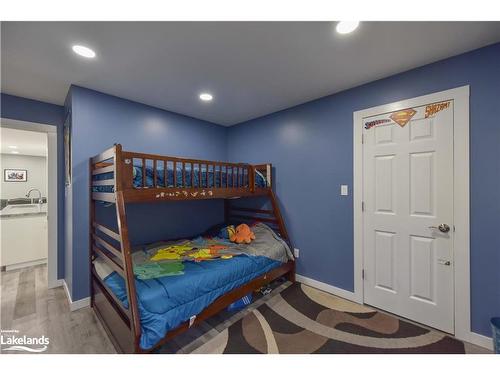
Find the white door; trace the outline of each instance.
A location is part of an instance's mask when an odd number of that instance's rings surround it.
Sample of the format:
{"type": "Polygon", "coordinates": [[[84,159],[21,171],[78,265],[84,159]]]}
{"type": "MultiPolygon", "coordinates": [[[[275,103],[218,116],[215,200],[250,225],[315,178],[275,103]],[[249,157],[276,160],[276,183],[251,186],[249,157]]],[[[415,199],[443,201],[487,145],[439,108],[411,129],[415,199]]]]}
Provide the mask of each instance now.
{"type": "Polygon", "coordinates": [[[454,333],[453,209],[453,100],[433,103],[416,108],[377,115],[363,120],[363,186],[364,302],[379,308],[450,333],[454,333]]]}

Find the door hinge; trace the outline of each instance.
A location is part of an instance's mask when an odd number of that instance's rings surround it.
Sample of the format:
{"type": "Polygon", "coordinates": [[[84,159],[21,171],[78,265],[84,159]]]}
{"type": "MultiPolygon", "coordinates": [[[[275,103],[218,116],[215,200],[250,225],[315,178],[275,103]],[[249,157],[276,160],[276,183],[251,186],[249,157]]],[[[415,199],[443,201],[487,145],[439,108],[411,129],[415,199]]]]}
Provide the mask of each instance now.
{"type": "Polygon", "coordinates": [[[361,139],[361,143],[364,144],[364,134],[362,134],[361,139]]]}
{"type": "Polygon", "coordinates": [[[362,212],[366,211],[365,210],[365,203],[366,202],[362,201],[362,205],[361,209],[362,207],[362,212]]]}
{"type": "Polygon", "coordinates": [[[362,278],[364,281],[365,277],[365,271],[366,270],[362,269],[362,278]]]}

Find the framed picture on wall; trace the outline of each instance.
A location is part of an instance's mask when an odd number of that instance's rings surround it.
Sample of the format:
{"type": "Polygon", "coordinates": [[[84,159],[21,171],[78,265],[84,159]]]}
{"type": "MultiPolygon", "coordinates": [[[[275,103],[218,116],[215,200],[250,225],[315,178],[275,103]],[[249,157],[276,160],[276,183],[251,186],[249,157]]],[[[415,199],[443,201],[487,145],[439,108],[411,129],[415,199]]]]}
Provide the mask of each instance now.
{"type": "Polygon", "coordinates": [[[19,169],[4,169],[4,181],[7,182],[26,182],[27,180],[27,170],[19,169]]]}

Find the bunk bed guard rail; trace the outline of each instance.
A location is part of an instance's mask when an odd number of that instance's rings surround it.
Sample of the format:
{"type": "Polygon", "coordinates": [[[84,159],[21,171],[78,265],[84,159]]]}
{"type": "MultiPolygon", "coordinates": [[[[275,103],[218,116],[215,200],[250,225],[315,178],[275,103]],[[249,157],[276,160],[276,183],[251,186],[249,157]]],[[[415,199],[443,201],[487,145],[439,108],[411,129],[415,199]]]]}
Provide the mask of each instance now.
{"type": "Polygon", "coordinates": [[[233,163],[174,157],[123,151],[121,145],[117,144],[111,148],[92,158],[92,177],[91,186],[93,199],[106,202],[115,203],[115,192],[123,190],[127,202],[164,199],[171,200],[194,199],[225,198],[264,194],[271,188],[272,172],[271,164],[252,165],[243,163],[233,163]]]}

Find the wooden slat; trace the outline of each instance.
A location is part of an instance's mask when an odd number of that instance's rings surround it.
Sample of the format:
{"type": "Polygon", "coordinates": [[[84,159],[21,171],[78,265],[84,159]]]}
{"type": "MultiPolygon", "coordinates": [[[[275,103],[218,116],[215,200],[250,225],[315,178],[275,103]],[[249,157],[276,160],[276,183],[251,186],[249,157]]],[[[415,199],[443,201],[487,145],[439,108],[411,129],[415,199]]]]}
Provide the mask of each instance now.
{"type": "Polygon", "coordinates": [[[157,185],[157,159],[154,159],[153,162],[153,185],[156,189],[157,185]]]}
{"type": "Polygon", "coordinates": [[[271,202],[273,208],[274,214],[278,222],[282,238],[283,238],[288,241],[290,245],[291,245],[289,236],[285,226],[284,221],[282,216],[274,193],[272,189],[268,188],[268,195],[271,202]]]}
{"type": "Polygon", "coordinates": [[[113,165],[114,165],[114,161],[103,161],[95,164],[93,164],[93,168],[91,169],[97,169],[107,167],[113,165]]]}
{"type": "MultiPolygon", "coordinates": [[[[98,283],[100,288],[105,290],[108,293],[104,294],[110,303],[114,303],[114,307],[118,308],[125,316],[127,320],[130,320],[130,311],[124,307],[122,303],[121,302],[105,283],[101,278],[93,266],[92,269],[92,274],[94,278],[94,281],[98,283]]],[[[129,325],[129,321],[125,322],[129,325]]]]}
{"type": "Polygon", "coordinates": [[[95,169],[92,171],[92,175],[97,175],[107,173],[114,172],[115,170],[114,164],[104,167],[95,169]]]}
{"type": "MultiPolygon", "coordinates": [[[[201,187],[202,185],[202,166],[203,165],[199,164],[198,163],[199,173],[198,187],[201,187]]],[[[193,186],[194,188],[194,185],[193,186]]]]}
{"type": "Polygon", "coordinates": [[[166,159],[164,161],[163,159],[164,165],[164,187],[167,187],[168,185],[167,179],[168,175],[168,163],[166,159]]]}
{"type": "Polygon", "coordinates": [[[123,158],[133,158],[158,159],[167,158],[170,160],[176,161],[180,163],[184,162],[193,163],[211,163],[215,162],[221,164],[232,165],[236,165],[239,163],[228,163],[221,161],[208,160],[204,159],[185,158],[169,156],[157,154],[150,154],[135,152],[123,151],[123,158]]]}
{"type": "Polygon", "coordinates": [[[102,161],[107,160],[114,157],[115,155],[115,146],[114,146],[110,148],[97,155],[92,158],[92,163],[95,164],[102,161]]]}
{"type": "Polygon", "coordinates": [[[255,217],[243,215],[238,215],[230,214],[230,217],[235,218],[249,220],[260,221],[274,223],[278,223],[278,220],[270,218],[266,218],[260,217],[255,216],[255,217]]]}
{"type": "Polygon", "coordinates": [[[177,162],[175,161],[173,161],[173,186],[176,187],[177,187],[177,162]]]}
{"type": "Polygon", "coordinates": [[[117,249],[112,245],[94,233],[92,236],[95,242],[103,247],[108,251],[110,252],[116,257],[122,261],[123,257],[121,251],[117,249]]]}
{"type": "Polygon", "coordinates": [[[205,172],[206,176],[205,187],[208,188],[209,186],[209,172],[210,168],[209,170],[210,165],[208,164],[204,165],[206,166],[206,174],[205,172]]]}
{"type": "Polygon", "coordinates": [[[125,277],[125,274],[123,268],[121,268],[119,264],[112,260],[103,250],[98,247],[94,245],[92,247],[94,252],[101,256],[104,261],[115,271],[121,275],[123,277],[125,277]]]}
{"type": "Polygon", "coordinates": [[[210,182],[208,178],[207,179],[207,187],[209,188],[211,188],[215,187],[215,165],[213,164],[211,165],[212,169],[212,185],[210,185],[210,182]]]}
{"type": "Polygon", "coordinates": [[[142,161],[142,187],[145,187],[146,185],[146,159],[143,158],[142,161]]]}
{"type": "Polygon", "coordinates": [[[254,192],[256,188],[255,185],[255,170],[253,166],[251,166],[249,170],[249,186],[251,191],[254,192]]]}
{"type": "Polygon", "coordinates": [[[190,173],[191,177],[191,181],[190,186],[193,187],[194,187],[194,164],[192,163],[190,163],[191,171],[190,173]]]}
{"type": "Polygon", "coordinates": [[[94,228],[100,231],[110,237],[119,242],[121,242],[121,238],[120,238],[119,234],[105,226],[100,224],[96,222],[93,222],[92,224],[94,228]]]}
{"type": "Polygon", "coordinates": [[[185,167],[186,162],[183,162],[182,165],[182,187],[185,187],[186,185],[185,167]]]}
{"type": "Polygon", "coordinates": [[[92,183],[92,186],[114,186],[115,182],[115,180],[113,179],[105,179],[103,180],[94,180],[90,183],[92,183]]]}
{"type": "Polygon", "coordinates": [[[247,197],[268,196],[268,188],[262,188],[254,189],[254,193],[248,188],[217,188],[213,189],[199,188],[180,188],[134,189],[127,189],[123,191],[127,203],[138,202],[153,202],[168,201],[191,200],[220,199],[231,199],[243,197],[247,197]],[[204,190],[205,195],[201,195],[204,190]]]}
{"type": "Polygon", "coordinates": [[[115,194],[113,193],[97,192],[93,192],[92,195],[92,199],[106,202],[115,203],[115,194]]]}

